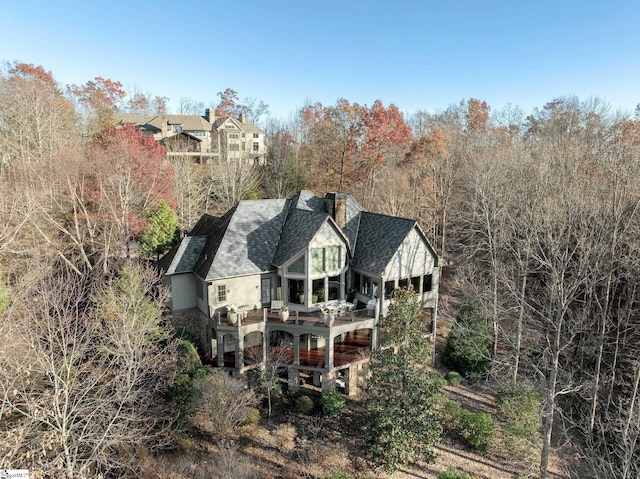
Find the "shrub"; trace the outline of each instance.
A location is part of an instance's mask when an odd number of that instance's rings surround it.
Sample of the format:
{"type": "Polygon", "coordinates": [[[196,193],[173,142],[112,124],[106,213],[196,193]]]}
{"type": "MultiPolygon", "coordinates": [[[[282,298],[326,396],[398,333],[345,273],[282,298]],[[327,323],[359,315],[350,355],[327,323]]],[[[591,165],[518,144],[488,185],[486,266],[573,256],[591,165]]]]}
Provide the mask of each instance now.
{"type": "Polygon", "coordinates": [[[541,398],[530,383],[524,382],[509,381],[500,387],[495,395],[498,413],[500,418],[507,421],[506,426],[506,430],[511,434],[518,437],[528,439],[537,436],[540,426],[540,410],[541,398]]]}
{"type": "Polygon", "coordinates": [[[460,374],[459,373],[454,371],[449,371],[451,372],[448,372],[445,378],[449,384],[453,386],[457,386],[460,385],[462,379],[460,374]]]}
{"type": "Polygon", "coordinates": [[[473,448],[487,451],[493,440],[496,427],[495,422],[490,414],[481,412],[475,413],[465,411],[461,417],[461,433],[466,436],[468,442],[473,448]]]}
{"type": "Polygon", "coordinates": [[[352,479],[352,476],[346,473],[342,472],[331,472],[325,476],[325,479],[352,479]]]}
{"type": "Polygon", "coordinates": [[[445,472],[440,473],[437,477],[437,479],[475,479],[475,477],[465,472],[457,470],[450,466],[445,472]]]}
{"type": "Polygon", "coordinates": [[[489,369],[490,359],[491,336],[487,325],[487,319],[482,315],[478,306],[472,305],[464,305],[457,314],[455,324],[448,337],[443,358],[445,365],[451,369],[462,372],[468,377],[480,375],[489,369]]]}
{"type": "Polygon", "coordinates": [[[448,383],[446,379],[440,376],[435,376],[434,381],[434,383],[438,390],[440,391],[446,387],[448,383]]]}
{"type": "Polygon", "coordinates": [[[253,391],[248,388],[244,377],[232,377],[219,370],[215,370],[197,382],[197,388],[198,398],[196,404],[195,424],[202,430],[211,434],[217,439],[227,439],[235,436],[242,425],[246,423],[249,408],[255,406],[258,400],[253,391]]]}
{"type": "Polygon", "coordinates": [[[324,413],[326,417],[332,418],[336,418],[340,417],[344,408],[346,404],[346,399],[341,393],[334,389],[328,391],[323,393],[322,398],[322,408],[324,413]]]}
{"type": "Polygon", "coordinates": [[[303,395],[296,400],[296,407],[302,412],[306,414],[310,413],[314,406],[314,402],[309,396],[303,395]]]}
{"type": "Polygon", "coordinates": [[[260,420],[260,416],[261,416],[260,412],[257,408],[253,407],[248,407],[246,410],[246,414],[245,419],[244,426],[249,427],[254,427],[258,425],[260,420]]]}
{"type": "Polygon", "coordinates": [[[462,408],[459,402],[445,398],[444,402],[443,402],[440,414],[440,421],[444,429],[445,430],[450,433],[460,433],[461,429],[461,419],[463,414],[468,412],[462,408]]]}
{"type": "Polygon", "coordinates": [[[290,424],[283,424],[278,426],[275,430],[273,434],[276,441],[276,446],[279,451],[285,453],[291,452],[295,447],[295,441],[297,434],[295,427],[290,424]]]}
{"type": "Polygon", "coordinates": [[[209,370],[203,367],[202,363],[195,347],[192,342],[183,337],[177,339],[177,358],[176,371],[175,375],[168,385],[165,395],[166,400],[171,404],[176,412],[179,419],[179,423],[184,426],[189,423],[189,417],[193,414],[197,398],[197,384],[208,374],[209,370]]]}

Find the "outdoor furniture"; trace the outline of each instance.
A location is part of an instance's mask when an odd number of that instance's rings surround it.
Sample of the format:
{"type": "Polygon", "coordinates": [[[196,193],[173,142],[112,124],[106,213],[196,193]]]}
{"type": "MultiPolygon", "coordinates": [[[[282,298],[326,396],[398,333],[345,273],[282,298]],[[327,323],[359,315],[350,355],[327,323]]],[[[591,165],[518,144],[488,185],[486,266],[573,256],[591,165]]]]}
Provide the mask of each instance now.
{"type": "Polygon", "coordinates": [[[278,300],[272,300],[271,303],[270,312],[280,312],[284,303],[284,301],[278,300]]]}

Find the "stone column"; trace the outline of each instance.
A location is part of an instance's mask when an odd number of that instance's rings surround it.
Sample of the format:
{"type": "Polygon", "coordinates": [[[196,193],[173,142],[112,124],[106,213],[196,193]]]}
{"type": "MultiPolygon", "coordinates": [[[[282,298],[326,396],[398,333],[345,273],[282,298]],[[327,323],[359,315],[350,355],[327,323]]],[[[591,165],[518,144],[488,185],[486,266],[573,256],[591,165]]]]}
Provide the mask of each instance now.
{"type": "Polygon", "coordinates": [[[322,391],[325,392],[335,388],[335,383],[336,375],[335,371],[328,371],[323,375],[322,382],[322,391]]]}
{"type": "Polygon", "coordinates": [[[295,365],[300,365],[300,335],[298,334],[294,334],[293,339],[293,346],[294,350],[293,363],[295,365]]]}
{"type": "Polygon", "coordinates": [[[299,370],[293,367],[288,367],[288,382],[289,392],[296,393],[300,388],[300,383],[299,370]]]}
{"type": "Polygon", "coordinates": [[[239,370],[244,367],[244,339],[245,338],[241,337],[236,338],[235,359],[235,368],[239,370]]]}
{"type": "Polygon", "coordinates": [[[218,367],[223,367],[224,365],[224,335],[221,336],[218,332],[217,334],[217,363],[218,367]]]}
{"type": "Polygon", "coordinates": [[[348,397],[356,394],[358,388],[357,383],[358,373],[357,375],[358,366],[350,366],[345,372],[346,376],[344,377],[345,383],[345,393],[348,397]]]}
{"type": "Polygon", "coordinates": [[[324,367],[329,370],[333,369],[334,365],[333,366],[334,358],[334,349],[333,338],[330,334],[326,339],[325,346],[325,363],[324,367]]]}

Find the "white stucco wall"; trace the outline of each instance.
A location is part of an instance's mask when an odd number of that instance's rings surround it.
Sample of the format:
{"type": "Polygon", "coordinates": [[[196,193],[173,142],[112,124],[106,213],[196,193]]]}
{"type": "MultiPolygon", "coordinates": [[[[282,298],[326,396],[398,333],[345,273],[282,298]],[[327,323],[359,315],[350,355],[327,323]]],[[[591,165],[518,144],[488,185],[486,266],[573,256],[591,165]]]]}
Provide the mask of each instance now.
{"type": "Polygon", "coordinates": [[[175,274],[170,276],[172,300],[172,310],[176,311],[186,309],[193,308],[198,305],[197,298],[197,292],[196,288],[198,283],[195,276],[191,273],[185,273],[183,274],[175,274]]]}
{"type": "Polygon", "coordinates": [[[242,306],[247,306],[251,309],[259,309],[261,306],[261,275],[251,275],[242,277],[228,278],[214,281],[209,285],[208,292],[209,304],[214,311],[226,311],[227,306],[233,305],[236,309],[242,306]],[[218,285],[226,285],[227,297],[226,301],[218,302],[218,285]]]}

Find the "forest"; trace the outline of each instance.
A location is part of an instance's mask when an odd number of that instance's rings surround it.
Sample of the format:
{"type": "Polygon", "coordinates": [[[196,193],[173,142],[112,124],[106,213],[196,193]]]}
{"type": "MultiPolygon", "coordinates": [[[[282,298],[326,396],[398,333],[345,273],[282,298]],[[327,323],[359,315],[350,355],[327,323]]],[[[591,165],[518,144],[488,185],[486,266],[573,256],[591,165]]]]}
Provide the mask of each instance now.
{"type": "MultiPolygon", "coordinates": [[[[225,439],[245,421],[229,410],[227,429],[210,432],[214,412],[201,405],[203,394],[239,386],[215,375],[199,378],[201,367],[186,339],[174,336],[165,310],[166,294],[151,263],[174,242],[176,231],[190,229],[204,212],[219,216],[242,199],[287,197],[304,188],[322,196],[329,191],[349,192],[369,211],[417,219],[442,261],[439,315],[453,326],[446,350],[438,361],[463,375],[465,381],[535,393],[540,408],[533,425],[536,449],[534,477],[547,478],[551,454],[561,454],[563,473],[572,478],[637,478],[640,474],[640,314],[640,107],[632,117],[615,111],[598,98],[557,97],[527,114],[513,104],[494,112],[484,100],[464,99],[435,113],[422,110],[406,114],[377,100],[370,107],[338,98],[333,106],[310,102],[288,119],[269,117],[267,104],[252,98],[241,100],[232,88],[218,93],[217,116],[244,114],[266,132],[267,165],[169,163],[163,146],[129,126],[116,128],[113,118],[119,112],[166,115],[167,98],[126,92],[119,82],[98,76],[82,85],[62,85],[42,66],[12,61],[0,71],[0,436],[0,467],[27,468],[47,474],[63,470],[67,477],[169,477],[144,473],[146,465],[159,451],[176,450],[177,439],[195,420],[203,430],[225,439]],[[465,360],[455,356],[456,348],[469,350],[465,360]]],[[[178,114],[204,114],[204,104],[187,97],[180,99],[178,114]]],[[[242,389],[227,393],[248,408],[258,402],[242,389]]],[[[382,461],[413,461],[412,453],[382,461]]],[[[236,473],[209,477],[255,477],[236,473]]]]}

